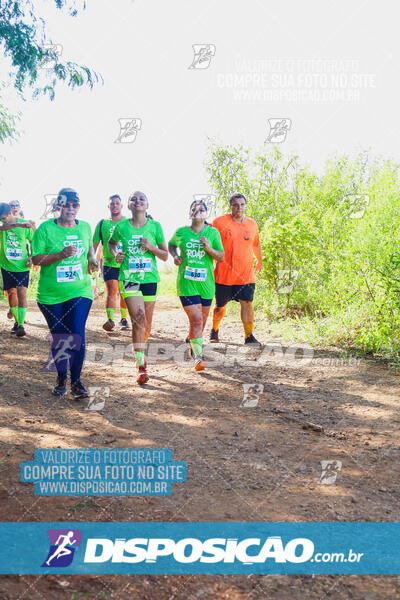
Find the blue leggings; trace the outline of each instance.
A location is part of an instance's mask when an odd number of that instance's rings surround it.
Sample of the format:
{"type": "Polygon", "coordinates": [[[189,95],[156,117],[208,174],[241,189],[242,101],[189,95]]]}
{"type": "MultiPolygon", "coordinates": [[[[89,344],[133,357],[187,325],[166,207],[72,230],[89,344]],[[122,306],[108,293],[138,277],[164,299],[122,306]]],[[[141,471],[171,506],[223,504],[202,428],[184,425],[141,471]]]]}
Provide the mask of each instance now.
{"type": "Polygon", "coordinates": [[[53,304],[46,304],[38,303],[39,308],[45,318],[51,333],[51,345],[52,365],[48,364],[46,370],[57,370],[59,378],[63,380],[67,378],[68,366],[70,369],[72,386],[79,381],[85,356],[85,325],[92,304],[92,300],[84,297],[78,297],[61,303],[53,304]]]}

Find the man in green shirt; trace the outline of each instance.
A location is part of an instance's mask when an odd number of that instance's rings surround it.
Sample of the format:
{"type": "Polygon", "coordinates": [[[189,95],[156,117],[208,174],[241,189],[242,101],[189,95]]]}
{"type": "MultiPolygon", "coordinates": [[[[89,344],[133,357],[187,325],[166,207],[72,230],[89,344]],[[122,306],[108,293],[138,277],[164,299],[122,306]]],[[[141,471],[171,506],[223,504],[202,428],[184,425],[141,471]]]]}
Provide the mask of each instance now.
{"type": "MultiPolygon", "coordinates": [[[[95,253],[100,243],[102,244],[103,256],[103,277],[106,289],[106,306],[107,320],[102,327],[107,331],[111,331],[115,328],[114,318],[114,314],[117,307],[117,298],[119,291],[119,278],[120,266],[110,252],[108,246],[108,242],[114,231],[117,224],[127,219],[121,215],[122,208],[122,204],[120,196],[116,194],[110,197],[108,206],[111,218],[107,219],[102,219],[97,225],[93,237],[93,245],[95,253]]],[[[128,329],[128,323],[127,319],[128,311],[126,304],[122,296],[120,296],[121,325],[121,329],[128,329]]],[[[117,251],[121,250],[120,246],[117,251]]]]}
{"type": "Polygon", "coordinates": [[[27,290],[29,283],[29,270],[32,264],[29,246],[33,236],[33,231],[31,223],[17,217],[13,214],[9,204],[1,203],[0,208],[0,257],[0,264],[3,282],[3,290],[7,291],[10,310],[15,320],[11,333],[15,333],[19,337],[25,336],[24,322],[27,309],[27,290]]]}

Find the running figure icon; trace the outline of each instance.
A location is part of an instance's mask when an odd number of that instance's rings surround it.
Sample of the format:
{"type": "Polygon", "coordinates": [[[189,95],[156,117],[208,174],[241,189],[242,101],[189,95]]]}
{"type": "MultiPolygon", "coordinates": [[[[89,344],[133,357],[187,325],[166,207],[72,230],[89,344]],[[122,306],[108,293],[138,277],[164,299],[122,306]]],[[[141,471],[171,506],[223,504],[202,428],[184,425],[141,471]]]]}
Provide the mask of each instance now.
{"type": "Polygon", "coordinates": [[[50,334],[50,354],[46,363],[42,371],[58,371],[56,370],[66,371],[68,367],[73,359],[73,354],[69,351],[79,350],[81,345],[81,337],[77,334],[71,334],[59,333],[59,334],[50,334]]]}
{"type": "Polygon", "coordinates": [[[45,562],[40,566],[53,568],[68,567],[73,561],[76,550],[80,546],[82,539],[82,533],[80,530],[64,529],[53,529],[47,531],[50,542],[50,547],[45,562]]]}
{"type": "Polygon", "coordinates": [[[71,548],[70,550],[66,545],[72,545],[77,543],[77,540],[71,539],[74,535],[73,531],[69,531],[68,534],[59,536],[56,542],[57,548],[50,558],[44,563],[49,566],[52,560],[57,557],[61,558],[63,556],[67,555],[72,554],[71,548]],[[61,538],[63,541],[60,543],[61,538]]]}

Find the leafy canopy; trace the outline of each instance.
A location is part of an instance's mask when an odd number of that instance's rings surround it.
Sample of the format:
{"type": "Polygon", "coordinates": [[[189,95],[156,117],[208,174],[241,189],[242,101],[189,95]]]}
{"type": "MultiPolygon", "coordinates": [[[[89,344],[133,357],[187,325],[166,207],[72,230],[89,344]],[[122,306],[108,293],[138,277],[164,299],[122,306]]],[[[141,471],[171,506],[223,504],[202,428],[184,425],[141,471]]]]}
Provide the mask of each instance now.
{"type": "MultiPolygon", "coordinates": [[[[55,95],[55,86],[58,81],[64,82],[73,89],[87,84],[91,88],[101,77],[84,65],[79,65],[70,61],[63,61],[57,50],[57,46],[50,43],[46,37],[46,22],[36,14],[34,5],[31,0],[0,0],[0,48],[4,55],[10,62],[10,69],[3,84],[13,85],[22,98],[25,90],[31,88],[33,97],[47,93],[52,101],[55,95]]],[[[16,118],[5,105],[0,96],[0,142],[15,138],[17,133],[16,126],[16,118]]],[[[86,4],[85,0],[80,1],[72,0],[53,0],[58,9],[67,11],[70,16],[75,17],[78,13],[79,8],[85,9],[86,4]]]]}

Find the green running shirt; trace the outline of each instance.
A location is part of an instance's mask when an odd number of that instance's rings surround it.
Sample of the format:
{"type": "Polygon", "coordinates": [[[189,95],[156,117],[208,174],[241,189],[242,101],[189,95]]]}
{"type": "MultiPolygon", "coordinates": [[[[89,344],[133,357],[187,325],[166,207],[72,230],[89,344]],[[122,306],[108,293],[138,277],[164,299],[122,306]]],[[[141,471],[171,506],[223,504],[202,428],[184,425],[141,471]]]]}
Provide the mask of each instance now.
{"type": "MultiPolygon", "coordinates": [[[[93,237],[93,242],[102,242],[103,248],[103,265],[111,267],[120,268],[121,264],[117,263],[112,255],[109,251],[108,246],[108,242],[110,238],[113,233],[116,226],[124,220],[127,220],[125,216],[121,221],[115,222],[111,219],[105,219],[103,220],[101,229],[102,239],[100,237],[100,221],[97,225],[93,237]]],[[[122,251],[122,247],[118,249],[122,251]]]]}
{"type": "Polygon", "coordinates": [[[140,242],[141,237],[148,239],[151,244],[157,246],[165,241],[164,235],[160,223],[152,219],[148,219],[147,223],[141,228],[136,228],[132,226],[129,219],[126,219],[118,223],[111,237],[113,241],[122,243],[122,250],[125,254],[124,260],[121,264],[120,271],[119,280],[140,283],[152,283],[160,281],[155,254],[142,248],[140,242]]]}
{"type": "Polygon", "coordinates": [[[215,293],[214,264],[214,260],[204,249],[199,239],[202,235],[207,238],[212,248],[218,251],[224,251],[219,231],[215,228],[206,225],[200,233],[194,233],[188,225],[177,229],[169,243],[174,246],[180,249],[180,255],[183,263],[179,266],[177,278],[177,292],[178,296],[188,296],[199,295],[205,299],[212,299],[215,293]]]}
{"type": "MultiPolygon", "coordinates": [[[[15,228],[0,232],[0,267],[11,272],[25,272],[30,270],[26,266],[27,254],[27,241],[31,243],[34,234],[33,229],[16,227],[15,228]]],[[[24,219],[17,218],[17,223],[28,222],[24,219]]]]}
{"type": "Polygon", "coordinates": [[[55,220],[48,220],[40,225],[33,236],[32,245],[32,256],[39,254],[50,254],[60,252],[65,246],[73,245],[77,247],[77,254],[73,256],[40,268],[40,273],[37,296],[37,301],[44,304],[54,304],[61,303],[76,297],[85,297],[93,300],[91,280],[87,268],[87,257],[89,249],[92,245],[92,235],[89,223],[80,220],[73,228],[65,228],[57,224],[55,220]]]}

